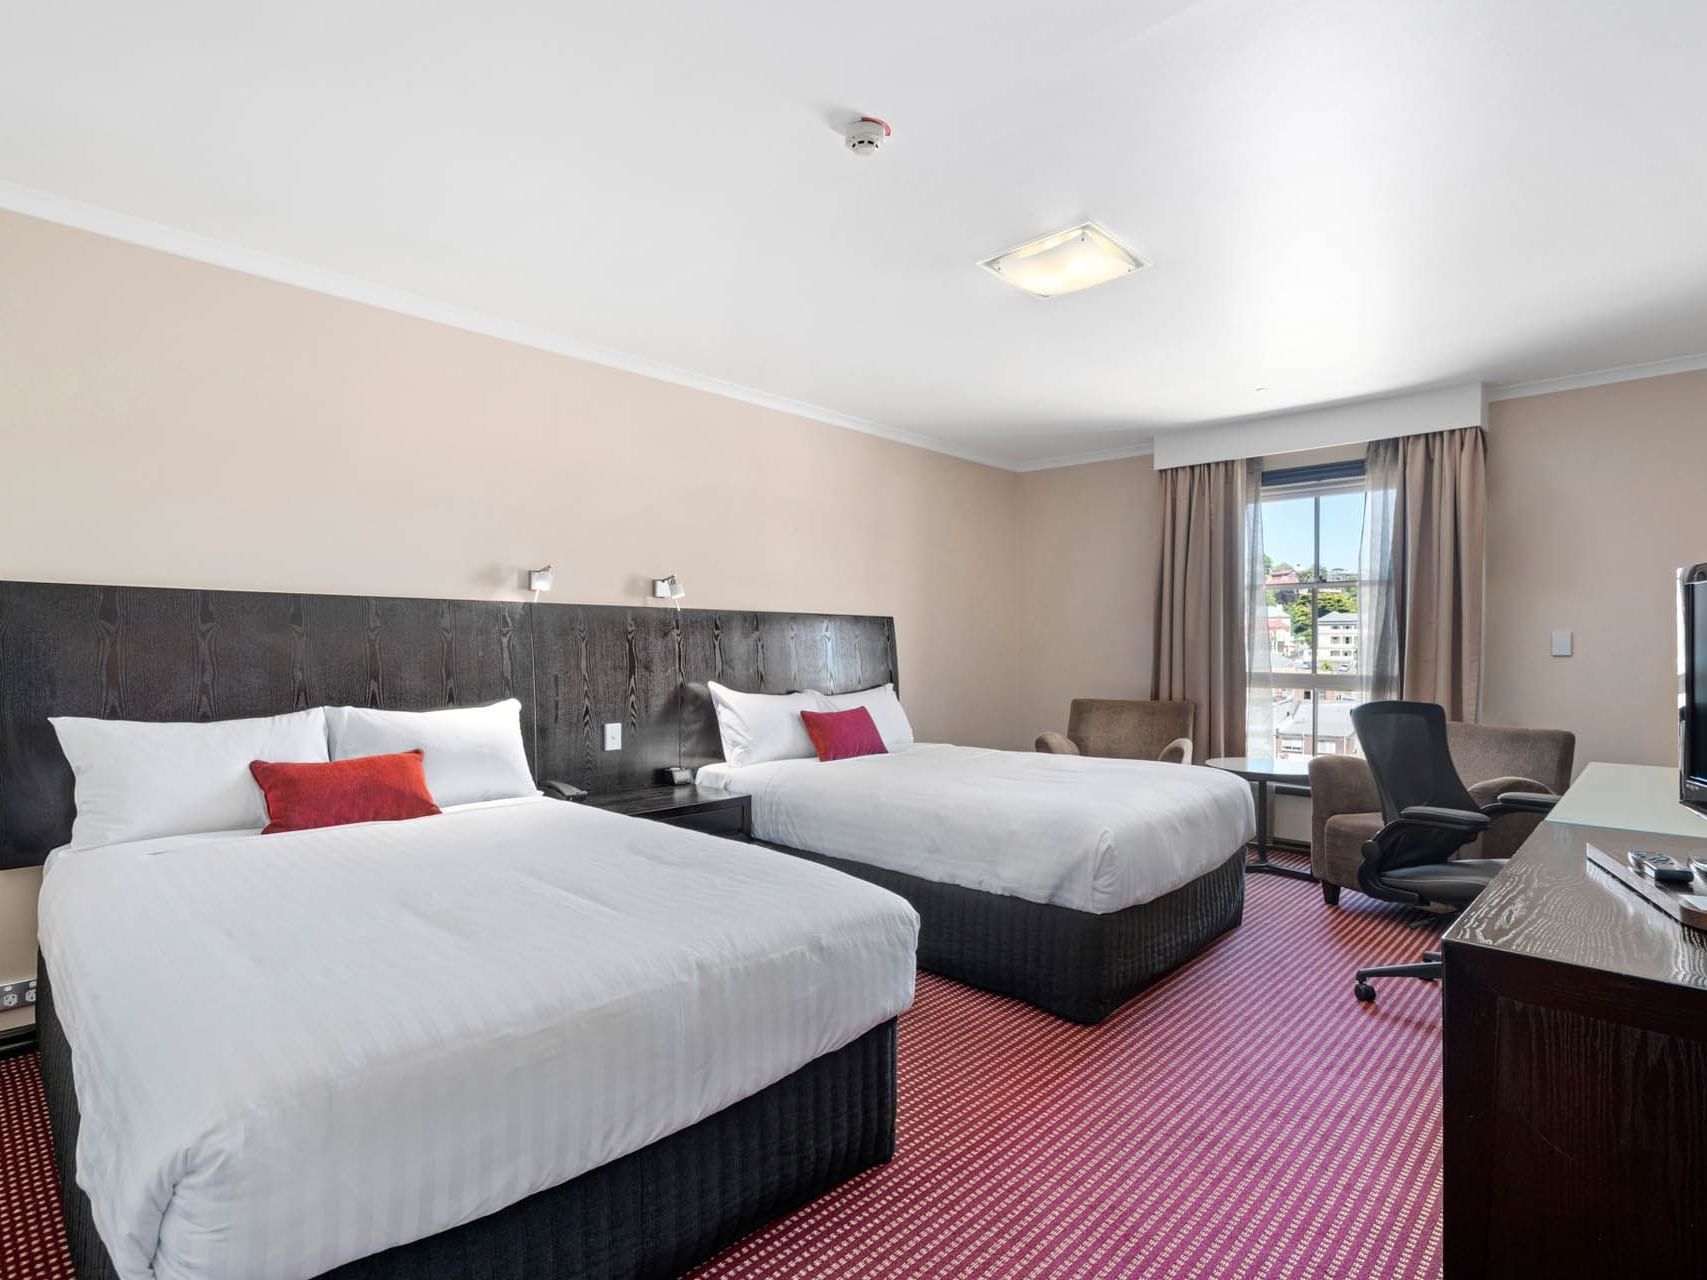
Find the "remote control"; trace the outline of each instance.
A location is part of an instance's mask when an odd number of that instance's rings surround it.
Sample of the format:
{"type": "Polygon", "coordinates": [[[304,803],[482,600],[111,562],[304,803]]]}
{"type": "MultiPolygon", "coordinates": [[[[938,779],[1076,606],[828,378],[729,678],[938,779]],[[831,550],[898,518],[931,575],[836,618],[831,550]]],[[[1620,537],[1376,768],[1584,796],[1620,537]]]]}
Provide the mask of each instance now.
{"type": "Polygon", "coordinates": [[[1693,871],[1669,855],[1648,851],[1630,850],[1628,856],[1631,866],[1639,872],[1645,872],[1657,882],[1679,884],[1692,882],[1694,877],[1693,871]]]}

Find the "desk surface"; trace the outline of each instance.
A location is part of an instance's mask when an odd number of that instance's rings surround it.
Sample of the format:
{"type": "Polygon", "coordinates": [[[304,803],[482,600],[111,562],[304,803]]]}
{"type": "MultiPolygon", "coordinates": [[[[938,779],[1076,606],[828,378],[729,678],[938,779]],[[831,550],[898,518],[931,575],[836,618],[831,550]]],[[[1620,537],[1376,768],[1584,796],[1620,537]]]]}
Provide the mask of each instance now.
{"type": "Polygon", "coordinates": [[[1549,821],[1561,824],[1632,830],[1686,838],[1707,839],[1707,818],[1678,802],[1678,773],[1676,769],[1624,764],[1592,763],[1584,770],[1549,816],[1549,821]]]}
{"type": "Polygon", "coordinates": [[[1707,991],[1707,933],[1682,926],[1586,860],[1590,844],[1621,860],[1632,846],[1668,853],[1686,863],[1693,857],[1707,857],[1707,821],[1676,802],[1676,770],[1591,763],[1550,816],[1521,847],[1508,866],[1445,934],[1447,944],[1485,947],[1527,957],[1707,991]]]}
{"type": "Polygon", "coordinates": [[[1309,761],[1305,760],[1246,757],[1217,757],[1203,761],[1206,766],[1237,774],[1249,780],[1260,781],[1307,782],[1309,761]]]}

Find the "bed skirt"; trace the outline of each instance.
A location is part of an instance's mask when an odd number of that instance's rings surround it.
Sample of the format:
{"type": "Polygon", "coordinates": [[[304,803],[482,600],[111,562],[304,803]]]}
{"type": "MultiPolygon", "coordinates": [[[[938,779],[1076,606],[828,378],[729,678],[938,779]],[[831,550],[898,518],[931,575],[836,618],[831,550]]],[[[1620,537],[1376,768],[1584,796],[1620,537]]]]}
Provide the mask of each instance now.
{"type": "Polygon", "coordinates": [[[1210,872],[1153,901],[1110,913],[1092,913],[929,880],[866,864],[777,845],[768,846],[880,885],[907,899],[920,914],[919,968],[995,993],[1016,997],[1060,1018],[1084,1024],[1097,1024],[1139,991],[1202,951],[1216,937],[1241,923],[1244,900],[1245,854],[1243,846],[1210,872]]]}
{"type": "MultiPolygon", "coordinates": [[[[327,1280],[530,1280],[678,1276],[751,1231],[894,1155],[896,1107],[896,1021],[890,1020],[842,1048],[814,1060],[766,1089],[634,1153],[480,1219],[323,1272],[327,1280]]],[[[89,1199],[75,1181],[75,1150],[79,1121],[68,1043],[54,1012],[47,968],[41,962],[37,1014],[42,1069],[70,1250],[79,1280],[117,1280],[111,1260],[95,1229],[89,1199]]]]}

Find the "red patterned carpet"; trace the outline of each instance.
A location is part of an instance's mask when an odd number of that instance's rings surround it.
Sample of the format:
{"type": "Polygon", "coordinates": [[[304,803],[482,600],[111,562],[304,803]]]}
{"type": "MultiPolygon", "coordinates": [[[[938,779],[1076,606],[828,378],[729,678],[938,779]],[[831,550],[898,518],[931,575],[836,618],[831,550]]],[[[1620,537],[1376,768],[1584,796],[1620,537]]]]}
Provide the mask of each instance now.
{"type": "MultiPolygon", "coordinates": [[[[697,1280],[781,1280],[785,1277],[1229,1277],[1374,1278],[1440,1275],[1440,1057],[1438,988],[1413,981],[1386,982],[1376,1007],[1352,999],[1351,974],[1360,965],[1409,960],[1435,940],[1435,930],[1409,928],[1410,913],[1345,895],[1346,907],[1327,909],[1313,885],[1251,876],[1245,924],[1096,1029],[1068,1025],[1014,1003],[921,974],[917,1005],[902,1021],[899,1154],[893,1160],[741,1242],[695,1274],[697,1280]]],[[[35,1059],[0,1061],[0,1280],[68,1278],[35,1059]]]]}

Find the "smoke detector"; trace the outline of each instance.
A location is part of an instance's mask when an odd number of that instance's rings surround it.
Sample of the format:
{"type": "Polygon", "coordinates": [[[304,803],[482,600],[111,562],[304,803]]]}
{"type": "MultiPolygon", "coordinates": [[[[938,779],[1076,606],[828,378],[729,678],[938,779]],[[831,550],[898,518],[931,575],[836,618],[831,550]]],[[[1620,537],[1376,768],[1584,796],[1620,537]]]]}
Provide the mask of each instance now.
{"type": "Polygon", "coordinates": [[[863,116],[848,126],[845,135],[847,146],[856,155],[868,155],[876,153],[892,134],[891,126],[879,118],[863,116]]]}

